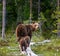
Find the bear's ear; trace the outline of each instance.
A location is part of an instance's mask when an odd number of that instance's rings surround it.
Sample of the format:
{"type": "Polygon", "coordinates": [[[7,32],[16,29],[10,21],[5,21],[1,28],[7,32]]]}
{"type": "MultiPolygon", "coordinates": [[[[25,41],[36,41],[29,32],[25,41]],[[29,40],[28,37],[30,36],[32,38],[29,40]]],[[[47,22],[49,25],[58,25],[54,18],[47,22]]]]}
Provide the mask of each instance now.
{"type": "Polygon", "coordinates": [[[37,22],[33,21],[32,24],[36,23],[37,22]]]}
{"type": "Polygon", "coordinates": [[[22,22],[18,22],[17,25],[22,24],[24,24],[22,22]]]}

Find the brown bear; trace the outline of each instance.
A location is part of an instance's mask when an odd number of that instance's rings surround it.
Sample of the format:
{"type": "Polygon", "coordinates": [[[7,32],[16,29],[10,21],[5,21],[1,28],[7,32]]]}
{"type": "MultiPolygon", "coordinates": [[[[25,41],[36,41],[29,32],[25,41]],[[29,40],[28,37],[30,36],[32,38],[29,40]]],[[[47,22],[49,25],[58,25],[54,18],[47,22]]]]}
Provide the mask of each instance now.
{"type": "Polygon", "coordinates": [[[32,35],[32,32],[36,30],[38,28],[39,24],[34,22],[35,23],[25,25],[23,24],[19,24],[16,29],[16,36],[18,41],[22,38],[20,37],[29,36],[31,40],[32,35]]]}
{"type": "Polygon", "coordinates": [[[17,28],[16,29],[16,34],[17,40],[19,43],[22,50],[22,51],[26,50],[26,49],[29,45],[31,40],[32,34],[32,32],[36,30],[38,28],[39,24],[37,23],[34,23],[30,24],[25,24],[27,25],[23,24],[18,24],[17,28]],[[24,47],[24,48],[23,49],[23,47],[24,47]]]}
{"type": "Polygon", "coordinates": [[[19,24],[16,29],[16,33],[17,41],[19,41],[22,37],[27,36],[27,32],[26,28],[24,24],[19,24]]]}
{"type": "Polygon", "coordinates": [[[26,51],[27,47],[29,47],[30,40],[29,36],[24,36],[26,37],[22,37],[19,41],[20,46],[22,51],[26,51]]]}
{"type": "Polygon", "coordinates": [[[37,30],[38,26],[39,26],[38,23],[34,23],[25,25],[26,27],[28,36],[30,36],[30,40],[32,36],[32,32],[36,30],[37,30]]]}

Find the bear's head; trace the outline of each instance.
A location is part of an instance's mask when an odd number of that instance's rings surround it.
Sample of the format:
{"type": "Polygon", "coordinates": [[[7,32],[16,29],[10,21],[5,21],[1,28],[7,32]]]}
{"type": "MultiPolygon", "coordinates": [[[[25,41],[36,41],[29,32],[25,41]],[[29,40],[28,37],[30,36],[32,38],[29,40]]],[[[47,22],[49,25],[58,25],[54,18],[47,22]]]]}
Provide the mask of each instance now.
{"type": "Polygon", "coordinates": [[[39,23],[35,22],[34,21],[31,25],[34,31],[38,29],[39,27],[39,23]]]}

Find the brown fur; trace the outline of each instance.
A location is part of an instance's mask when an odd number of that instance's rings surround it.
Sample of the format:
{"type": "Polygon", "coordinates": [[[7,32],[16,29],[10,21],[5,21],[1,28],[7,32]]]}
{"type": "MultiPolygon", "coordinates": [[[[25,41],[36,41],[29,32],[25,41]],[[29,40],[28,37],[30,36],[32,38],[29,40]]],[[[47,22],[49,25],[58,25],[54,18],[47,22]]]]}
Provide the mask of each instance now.
{"type": "Polygon", "coordinates": [[[19,24],[16,29],[16,34],[17,40],[20,44],[22,51],[25,50],[26,50],[26,49],[29,45],[31,40],[32,34],[32,32],[36,30],[38,27],[35,26],[39,26],[38,25],[34,23],[32,24],[25,25],[23,24],[19,24]],[[24,47],[24,48],[23,49],[23,47],[24,47]]]}
{"type": "Polygon", "coordinates": [[[29,36],[24,36],[26,37],[22,37],[19,41],[19,43],[21,47],[22,51],[26,51],[27,47],[29,47],[30,40],[29,36]]]}
{"type": "Polygon", "coordinates": [[[32,24],[25,25],[23,24],[19,24],[16,29],[16,36],[18,41],[22,38],[20,37],[29,36],[31,40],[32,35],[32,32],[36,30],[35,26],[36,27],[37,26],[33,24],[35,23],[32,24]]]}
{"type": "Polygon", "coordinates": [[[24,24],[19,24],[16,29],[16,35],[18,42],[22,37],[27,36],[27,32],[26,28],[24,24]]]}

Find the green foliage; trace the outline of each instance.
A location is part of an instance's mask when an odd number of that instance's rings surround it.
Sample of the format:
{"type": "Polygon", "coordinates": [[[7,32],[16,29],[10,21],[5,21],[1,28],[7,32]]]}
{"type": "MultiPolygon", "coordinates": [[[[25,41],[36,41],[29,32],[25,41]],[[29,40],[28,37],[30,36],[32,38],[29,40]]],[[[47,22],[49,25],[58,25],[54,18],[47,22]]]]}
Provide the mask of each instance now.
{"type": "Polygon", "coordinates": [[[6,52],[4,50],[0,49],[0,56],[6,56],[6,52]]]}
{"type": "MultiPolygon", "coordinates": [[[[42,22],[42,35],[45,37],[49,37],[50,38],[52,34],[52,30],[53,31],[57,29],[57,23],[56,25],[57,21],[57,17],[58,18],[57,14],[59,14],[60,16],[60,12],[56,11],[57,10],[56,7],[57,4],[56,3],[57,0],[51,0],[53,1],[49,0],[48,1],[46,0],[41,0],[40,3],[40,17],[39,21],[38,18],[38,0],[33,0],[32,3],[32,20],[36,20],[37,21],[38,20],[39,22],[42,22]]],[[[6,7],[6,35],[9,35],[14,33],[15,31],[17,22],[20,22],[21,21],[25,23],[27,22],[30,16],[30,4],[29,0],[23,0],[25,1],[21,0],[12,0],[14,1],[10,0],[7,0],[6,4],[7,2],[6,7]]],[[[0,10],[2,10],[1,7],[2,9],[2,5],[0,2],[0,10]]],[[[2,13],[0,16],[1,21],[2,23],[2,18],[1,20],[2,16],[1,18],[2,13]]],[[[59,22],[60,22],[59,18],[58,21],[59,22]]],[[[1,27],[0,26],[0,28],[1,28],[1,27]]]]}
{"type": "Polygon", "coordinates": [[[38,20],[38,0],[32,0],[32,20],[38,20]]]}
{"type": "Polygon", "coordinates": [[[0,46],[9,46],[9,43],[7,41],[1,40],[0,41],[0,46]]]}
{"type": "Polygon", "coordinates": [[[54,11],[56,10],[56,0],[55,1],[53,0],[52,1],[50,0],[46,1],[48,0],[43,1],[45,0],[42,0],[41,3],[41,9],[42,13],[39,15],[41,15],[42,27],[42,35],[46,38],[44,39],[48,38],[49,39],[52,35],[52,31],[57,29],[57,19],[54,11]],[[43,21],[42,22],[42,20],[43,20],[43,21]]]}
{"type": "Polygon", "coordinates": [[[2,1],[0,4],[0,33],[2,29],[2,1]]]}
{"type": "MultiPolygon", "coordinates": [[[[52,37],[51,42],[47,43],[44,43],[40,45],[41,44],[36,45],[32,45],[31,47],[33,52],[37,54],[38,55],[51,56],[55,55],[56,54],[58,56],[60,55],[60,39],[57,39],[57,36],[55,40],[55,38],[53,35],[53,38],[52,37]]],[[[20,55],[19,46],[18,48],[18,43],[14,41],[16,41],[15,35],[14,35],[10,38],[6,38],[10,41],[8,41],[9,45],[7,46],[0,46],[0,55],[3,56],[17,56],[15,55],[20,56],[26,56],[24,55],[20,55]]],[[[34,35],[32,40],[35,42],[35,40],[37,42],[41,41],[41,42],[45,39],[42,40],[41,38],[44,38],[42,37],[41,36],[40,40],[39,39],[39,38],[35,36],[34,35]],[[40,41],[38,41],[36,40],[38,40],[40,41]]],[[[2,42],[1,41],[1,43],[2,43],[2,42]]]]}
{"type": "Polygon", "coordinates": [[[7,0],[6,10],[7,8],[6,13],[6,31],[11,30],[12,24],[14,24],[13,27],[15,24],[13,23],[16,23],[17,18],[17,14],[15,8],[16,10],[15,2],[14,1],[16,0],[11,1],[13,0],[7,0]]]}
{"type": "Polygon", "coordinates": [[[29,18],[30,14],[29,16],[30,12],[29,11],[30,7],[29,9],[29,4],[27,2],[24,7],[24,13],[23,11],[24,17],[24,19],[29,19],[29,18]],[[26,8],[27,8],[27,9],[26,10],[26,8]]]}
{"type": "Polygon", "coordinates": [[[54,14],[52,14],[52,17],[48,19],[45,17],[43,13],[39,14],[41,15],[42,27],[42,34],[44,37],[49,39],[52,35],[52,31],[57,29],[57,22],[56,18],[54,14]]]}
{"type": "Polygon", "coordinates": [[[38,45],[34,46],[36,45],[32,46],[32,50],[37,54],[45,56],[51,56],[55,55],[59,56],[60,52],[60,44],[59,46],[60,40],[56,39],[52,39],[50,43],[46,43],[41,45],[36,46],[38,45]]]}

